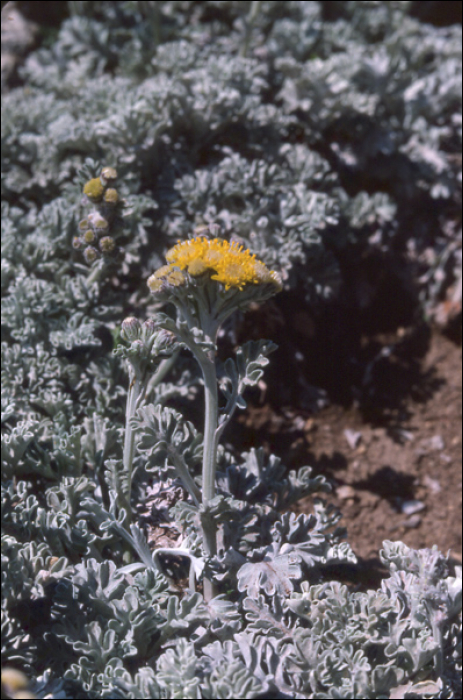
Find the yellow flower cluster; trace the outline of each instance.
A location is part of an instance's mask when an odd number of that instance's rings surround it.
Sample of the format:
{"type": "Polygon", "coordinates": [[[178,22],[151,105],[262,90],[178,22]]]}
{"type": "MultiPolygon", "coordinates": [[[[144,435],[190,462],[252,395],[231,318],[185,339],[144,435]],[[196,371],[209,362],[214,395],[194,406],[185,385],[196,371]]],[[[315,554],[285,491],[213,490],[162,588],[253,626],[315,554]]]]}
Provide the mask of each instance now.
{"type": "Polygon", "coordinates": [[[166,278],[167,269],[172,270],[176,268],[182,270],[187,270],[192,277],[197,277],[207,272],[212,272],[211,279],[215,280],[224,285],[226,290],[235,287],[241,290],[248,284],[273,284],[280,290],[281,284],[278,274],[270,270],[248,250],[243,250],[243,246],[235,242],[229,242],[220,238],[209,239],[205,237],[199,237],[179,243],[167,252],[166,257],[168,264],[165,268],[161,277],[166,278]]]}

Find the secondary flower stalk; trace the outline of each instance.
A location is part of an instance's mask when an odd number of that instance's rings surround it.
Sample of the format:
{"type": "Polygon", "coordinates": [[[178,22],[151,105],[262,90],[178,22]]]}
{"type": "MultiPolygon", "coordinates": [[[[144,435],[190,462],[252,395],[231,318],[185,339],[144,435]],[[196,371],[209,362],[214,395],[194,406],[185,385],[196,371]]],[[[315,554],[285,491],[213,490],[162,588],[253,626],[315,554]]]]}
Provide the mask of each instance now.
{"type": "Polygon", "coordinates": [[[135,429],[132,422],[137,410],[144,404],[149,382],[151,376],[151,387],[159,383],[175,362],[179,352],[172,335],[156,327],[155,322],[148,320],[141,324],[135,317],[128,317],[122,322],[121,336],[129,345],[128,347],[120,346],[115,352],[127,360],[129,368],[129,386],[127,398],[125,432],[123,454],[123,483],[118,493],[118,501],[119,509],[125,511],[124,526],[129,529],[131,521],[131,509],[130,502],[132,486],[132,478],[135,447],[135,429]]]}
{"type": "Polygon", "coordinates": [[[88,284],[92,284],[99,279],[105,266],[114,261],[120,251],[116,243],[116,239],[121,223],[120,213],[123,203],[115,186],[117,171],[111,167],[103,167],[99,176],[88,180],[83,187],[83,195],[82,204],[91,208],[84,219],[79,222],[79,234],[73,238],[73,248],[82,252],[85,262],[94,268],[88,278],[88,284]]]}

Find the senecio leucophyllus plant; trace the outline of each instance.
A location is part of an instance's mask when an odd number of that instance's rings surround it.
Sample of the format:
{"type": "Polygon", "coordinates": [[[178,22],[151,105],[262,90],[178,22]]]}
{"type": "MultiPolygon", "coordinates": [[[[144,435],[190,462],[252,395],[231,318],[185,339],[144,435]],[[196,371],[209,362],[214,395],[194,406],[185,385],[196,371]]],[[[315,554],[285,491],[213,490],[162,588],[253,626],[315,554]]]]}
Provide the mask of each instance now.
{"type": "MultiPolygon", "coordinates": [[[[313,514],[296,516],[283,511],[303,494],[330,490],[324,477],[311,478],[308,466],[285,476],[278,459],[271,455],[267,463],[262,449],[243,454],[244,464],[235,464],[218,443],[236,408],[244,407],[243,394],[246,387],[257,383],[275,345],[269,341],[247,342],[222,364],[218,361],[216,342],[220,326],[236,309],[244,309],[252,301],[262,302],[282,290],[281,278],[241,244],[218,237],[215,225],[198,229],[190,240],[180,241],[165,254],[167,263],[153,273],[147,283],[157,305],[174,304],[175,317],[159,312],[144,324],[131,316],[123,321],[121,335],[127,345],[116,351],[129,361],[130,372],[124,454],[118,517],[101,528],[118,532],[142,560],[128,564],[120,571],[129,575],[144,568],[164,574],[161,554],[179,555],[190,560],[189,597],[172,605],[172,624],[176,624],[181,605],[196,605],[195,620],[201,623],[190,642],[181,637],[175,650],[170,647],[158,662],[151,693],[168,686],[172,692],[173,674],[181,679],[183,697],[220,697],[217,684],[213,695],[206,682],[203,695],[193,691],[184,665],[197,664],[202,643],[205,656],[234,669],[235,697],[294,697],[298,698],[371,697],[444,696],[454,679],[442,682],[448,672],[444,648],[454,649],[461,603],[461,578],[448,577],[443,557],[434,549],[414,552],[401,543],[385,542],[381,557],[392,573],[379,592],[349,593],[346,586],[324,580],[317,586],[315,569],[328,563],[357,561],[340,528],[335,527],[340,517],[321,501],[315,501],[313,514]],[[136,445],[153,460],[146,461],[147,469],[161,471],[163,459],[181,481],[191,500],[177,502],[172,510],[185,538],[175,548],[158,547],[152,552],[137,525],[130,519],[132,462],[136,445]],[[148,387],[160,382],[172,368],[182,347],[190,350],[200,367],[204,384],[205,412],[203,436],[175,410],[145,402],[148,387]],[[203,598],[196,591],[197,579],[203,577],[203,598]],[[245,660],[245,667],[233,664],[236,653],[245,660]],[[202,475],[195,474],[196,465],[202,462],[202,475]]],[[[134,693],[137,682],[119,677],[118,686],[134,693]]]]}
{"type": "Polygon", "coordinates": [[[222,435],[247,387],[258,382],[273,344],[247,342],[222,364],[216,354],[217,330],[230,312],[279,291],[276,266],[292,293],[320,304],[347,283],[349,312],[371,308],[391,274],[402,286],[417,273],[425,312],[441,302],[461,303],[461,23],[439,28],[410,16],[418,2],[257,2],[169,0],[165,2],[56,3],[71,11],[50,41],[29,49],[9,77],[2,76],[2,490],[2,664],[2,696],[28,689],[39,698],[402,698],[461,698],[461,566],[450,576],[448,558],[434,549],[414,550],[399,542],[384,542],[379,557],[389,572],[376,590],[345,586],[335,579],[341,563],[356,564],[337,511],[322,499],[331,484],[307,465],[291,471],[277,457],[257,447],[240,454],[223,445],[222,435]],[[200,364],[207,405],[205,427],[187,421],[178,407],[194,398],[200,381],[191,353],[200,364]],[[115,356],[111,352],[127,304],[138,309],[147,291],[144,281],[154,270],[149,320],[124,319],[115,356]],[[189,584],[172,581],[165,561],[183,562],[190,562],[189,584]],[[225,240],[211,227],[186,240],[197,224],[218,222],[225,240]],[[311,511],[296,515],[291,508],[304,497],[311,511]],[[169,555],[159,542],[165,527],[169,533],[169,555]],[[121,180],[110,177],[109,165],[117,166],[121,180]],[[170,251],[165,266],[161,260],[165,242],[170,251]],[[21,668],[30,681],[11,674],[21,668]],[[165,302],[171,317],[158,313],[165,302]]]}
{"type": "MultiPolygon", "coordinates": [[[[196,230],[196,236],[173,247],[165,254],[168,264],[155,271],[148,281],[148,288],[159,302],[172,302],[178,311],[176,320],[160,313],[153,322],[145,322],[144,327],[134,318],[125,319],[122,328],[123,336],[131,342],[131,356],[125,355],[131,364],[133,372],[128,399],[124,462],[128,485],[126,489],[125,514],[130,513],[130,477],[134,446],[133,418],[143,402],[148,364],[141,359],[152,357],[152,347],[157,344],[155,355],[159,358],[159,348],[163,345],[164,359],[157,376],[163,375],[176,358],[173,339],[190,350],[200,366],[204,382],[205,400],[205,416],[202,452],[202,486],[200,491],[183,460],[177,456],[176,464],[177,472],[196,505],[202,509],[201,519],[205,554],[209,558],[217,554],[217,526],[211,506],[216,495],[216,472],[218,444],[223,431],[240,402],[245,386],[257,383],[263,373],[261,367],[268,362],[266,357],[276,346],[269,341],[250,342],[240,349],[238,363],[228,360],[221,386],[227,402],[223,413],[219,416],[219,407],[216,348],[217,333],[221,324],[236,310],[245,308],[250,302],[261,302],[282,290],[279,274],[273,271],[236,241],[229,241],[213,236],[216,227],[212,226],[196,230]],[[166,344],[171,346],[169,358],[165,356],[166,344]]],[[[204,579],[205,599],[213,597],[215,588],[210,580],[204,579]]]]}

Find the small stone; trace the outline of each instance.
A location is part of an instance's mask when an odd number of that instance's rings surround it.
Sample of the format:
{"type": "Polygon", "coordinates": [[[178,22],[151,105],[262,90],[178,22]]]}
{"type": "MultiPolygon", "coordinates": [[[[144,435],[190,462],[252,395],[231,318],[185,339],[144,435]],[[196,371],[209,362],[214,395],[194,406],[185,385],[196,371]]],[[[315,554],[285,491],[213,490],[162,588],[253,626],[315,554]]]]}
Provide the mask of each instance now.
{"type": "Polygon", "coordinates": [[[425,454],[431,451],[439,451],[443,450],[445,446],[443,438],[439,435],[435,435],[427,439],[422,440],[420,444],[419,451],[421,454],[425,454]]]}
{"type": "Polygon", "coordinates": [[[348,485],[342,485],[336,489],[336,494],[340,500],[346,500],[355,498],[356,494],[355,490],[352,486],[348,485]]]}
{"type": "Polygon", "coordinates": [[[406,515],[411,515],[421,511],[425,509],[425,505],[422,501],[416,500],[408,500],[402,502],[400,506],[400,511],[406,515]]]}
{"type": "Polygon", "coordinates": [[[351,449],[357,448],[361,440],[362,436],[361,432],[357,432],[349,429],[344,430],[344,435],[351,449]]]}
{"type": "Polygon", "coordinates": [[[441,487],[440,483],[437,479],[433,479],[427,475],[422,479],[424,484],[430,491],[434,493],[438,493],[441,491],[441,487]]]}
{"type": "Polygon", "coordinates": [[[407,528],[414,528],[418,527],[421,523],[421,518],[419,515],[415,514],[416,515],[413,515],[402,523],[403,526],[407,528]]]}

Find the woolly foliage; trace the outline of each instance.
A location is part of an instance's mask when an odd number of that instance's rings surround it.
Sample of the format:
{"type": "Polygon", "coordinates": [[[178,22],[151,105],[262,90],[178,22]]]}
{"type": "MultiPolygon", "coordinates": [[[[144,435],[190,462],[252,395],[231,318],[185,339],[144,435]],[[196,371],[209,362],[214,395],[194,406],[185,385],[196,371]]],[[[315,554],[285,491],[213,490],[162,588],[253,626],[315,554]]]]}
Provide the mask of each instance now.
{"type": "MultiPolygon", "coordinates": [[[[285,288],[319,300],[338,293],[345,269],[388,251],[419,270],[422,303],[429,312],[450,293],[457,304],[461,291],[461,235],[459,231],[461,152],[461,26],[436,28],[408,16],[409,2],[191,2],[69,2],[70,15],[50,38],[30,52],[2,98],[2,389],[2,563],[1,586],[2,662],[25,671],[38,698],[226,698],[239,697],[344,698],[461,698],[461,571],[450,577],[445,557],[432,550],[411,550],[401,543],[384,543],[382,557],[390,573],[378,590],[352,590],[330,578],[330,565],[353,564],[354,557],[334,512],[319,498],[330,486],[308,467],[289,472],[277,457],[255,448],[241,456],[220,448],[216,498],[199,510],[172,479],[183,467],[199,487],[197,465],[202,451],[201,420],[188,422],[178,410],[195,399],[200,381],[185,351],[163,384],[149,387],[146,405],[133,418],[137,440],[145,433],[134,459],[133,526],[125,529],[117,499],[127,491],[127,476],[121,472],[127,373],[120,358],[112,353],[123,317],[155,315],[161,304],[148,300],[146,281],[168,249],[187,238],[197,225],[220,223],[224,239],[243,246],[281,275],[285,288]],[[223,543],[205,569],[221,593],[206,605],[199,579],[194,588],[160,570],[153,557],[147,494],[165,484],[172,535],[202,560],[201,519],[216,518],[223,543]],[[81,199],[85,183],[99,178],[103,168],[117,168],[121,256],[94,276],[72,245],[88,203],[81,199]],[[288,509],[304,496],[314,496],[311,513],[297,516],[288,509]]],[[[271,345],[249,344],[222,368],[222,428],[244,387],[259,382],[271,345]]],[[[158,323],[184,341],[182,326],[160,313],[158,323]]],[[[207,353],[210,340],[197,328],[196,343],[207,353]]]]}
{"type": "Polygon", "coordinates": [[[61,187],[68,184],[86,155],[114,164],[158,210],[152,223],[156,236],[151,239],[151,268],[157,265],[163,242],[185,238],[196,224],[218,223],[272,267],[276,262],[289,285],[304,284],[307,295],[334,295],[343,281],[342,266],[346,259],[365,260],[392,244],[422,274],[422,300],[430,312],[461,277],[461,237],[453,226],[461,202],[461,27],[456,25],[437,29],[407,15],[408,3],[350,3],[348,11],[336,6],[325,21],[324,3],[259,3],[258,10],[247,3],[148,3],[128,2],[115,6],[73,2],[73,15],[64,22],[52,48],[41,48],[30,55],[20,73],[25,84],[5,96],[2,115],[2,191],[7,200],[43,205],[59,195],[61,187]],[[310,274],[298,275],[301,264],[308,265],[310,274]]]}

